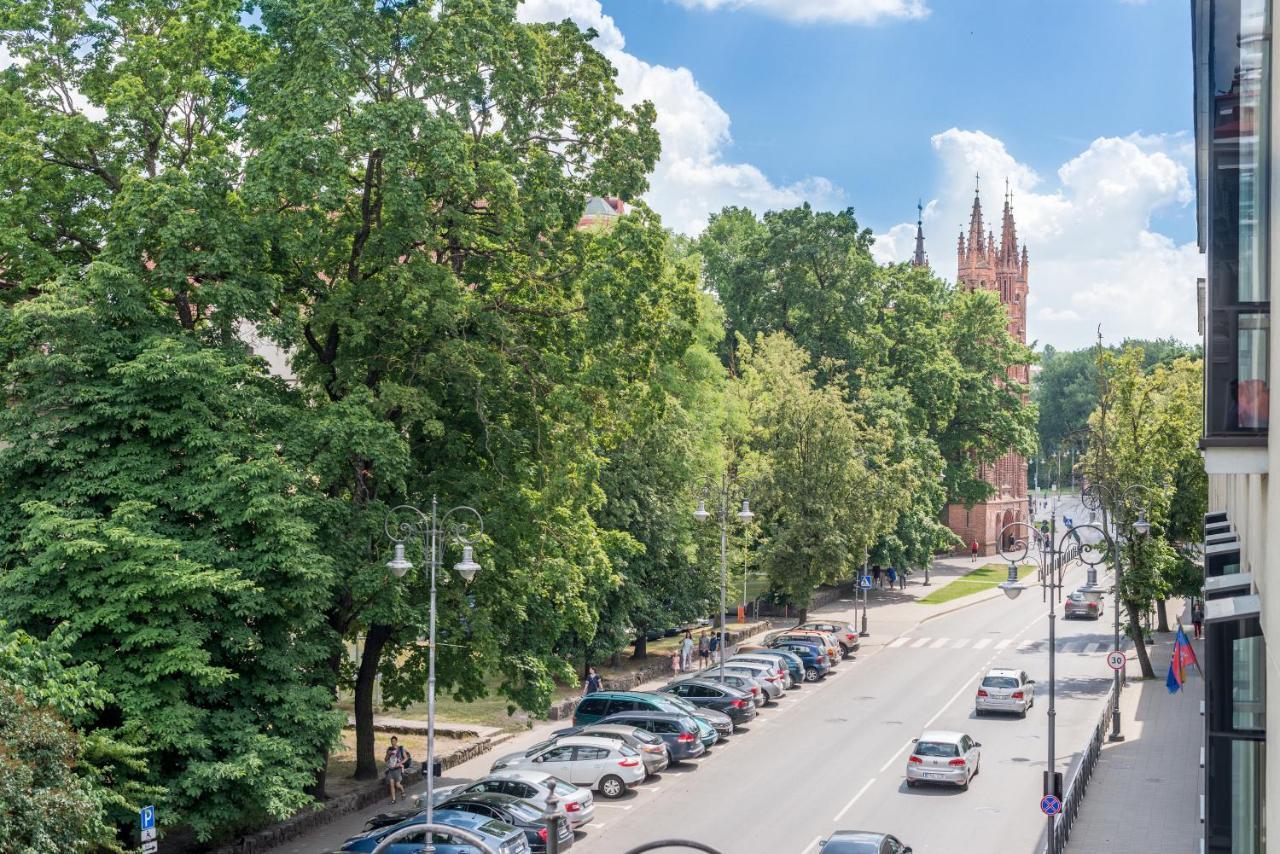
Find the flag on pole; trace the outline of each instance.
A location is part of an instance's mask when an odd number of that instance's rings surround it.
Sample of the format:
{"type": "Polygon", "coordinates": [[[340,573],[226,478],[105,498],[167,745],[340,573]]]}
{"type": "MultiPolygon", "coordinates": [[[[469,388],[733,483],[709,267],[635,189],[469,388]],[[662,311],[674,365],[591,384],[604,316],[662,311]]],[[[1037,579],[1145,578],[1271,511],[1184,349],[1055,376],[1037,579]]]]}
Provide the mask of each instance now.
{"type": "Polygon", "coordinates": [[[1200,667],[1195,653],[1179,622],[1176,633],[1166,684],[1170,693],[1176,693],[1181,690],[1185,682],[1187,664],[1193,664],[1199,672],[1200,667]]]}

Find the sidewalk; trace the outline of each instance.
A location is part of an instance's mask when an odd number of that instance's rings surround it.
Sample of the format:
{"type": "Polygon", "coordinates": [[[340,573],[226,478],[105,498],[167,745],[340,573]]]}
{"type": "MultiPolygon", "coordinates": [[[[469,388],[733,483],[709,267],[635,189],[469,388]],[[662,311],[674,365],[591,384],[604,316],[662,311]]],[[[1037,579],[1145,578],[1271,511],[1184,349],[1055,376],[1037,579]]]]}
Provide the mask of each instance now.
{"type": "MultiPolygon", "coordinates": [[[[1199,758],[1204,723],[1200,712],[1204,684],[1198,673],[1190,675],[1182,692],[1169,694],[1165,685],[1174,635],[1159,635],[1150,649],[1155,679],[1143,681],[1131,680],[1121,695],[1122,743],[1105,743],[1066,848],[1067,854],[1094,854],[1108,850],[1130,854],[1194,854],[1200,850],[1201,825],[1199,800],[1202,775],[1199,758]]],[[[1202,655],[1201,641],[1192,641],[1198,657],[1202,655]]]]}

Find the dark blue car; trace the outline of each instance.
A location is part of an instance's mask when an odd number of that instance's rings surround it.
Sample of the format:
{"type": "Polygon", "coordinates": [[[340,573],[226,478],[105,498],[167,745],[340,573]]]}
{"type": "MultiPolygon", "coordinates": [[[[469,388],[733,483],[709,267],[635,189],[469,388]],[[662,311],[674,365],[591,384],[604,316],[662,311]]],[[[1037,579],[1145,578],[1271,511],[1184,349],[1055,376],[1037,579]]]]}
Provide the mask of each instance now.
{"type": "MultiPolygon", "coordinates": [[[[501,821],[472,813],[454,810],[436,810],[433,816],[435,823],[467,830],[479,836],[493,849],[503,854],[530,854],[530,848],[523,831],[501,821]]],[[[348,839],[341,850],[347,852],[372,852],[384,838],[401,829],[426,823],[425,812],[397,824],[372,830],[348,839]]],[[[399,838],[386,849],[387,854],[421,854],[426,843],[427,830],[399,838]]],[[[481,854],[477,847],[441,834],[435,834],[434,842],[436,854],[481,854]]]]}
{"type": "Polygon", "coordinates": [[[825,677],[831,668],[827,655],[822,651],[818,645],[783,639],[776,639],[768,645],[772,648],[794,653],[800,657],[803,663],[805,671],[805,681],[814,682],[825,677]]]}

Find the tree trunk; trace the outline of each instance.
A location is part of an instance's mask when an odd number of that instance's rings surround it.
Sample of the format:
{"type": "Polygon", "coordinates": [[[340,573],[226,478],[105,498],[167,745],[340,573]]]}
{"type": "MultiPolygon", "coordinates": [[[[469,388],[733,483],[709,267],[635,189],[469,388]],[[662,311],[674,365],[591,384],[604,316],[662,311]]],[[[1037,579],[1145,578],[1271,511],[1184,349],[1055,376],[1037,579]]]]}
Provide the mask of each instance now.
{"type": "Polygon", "coordinates": [[[1128,613],[1130,636],[1135,639],[1134,645],[1139,664],[1142,678],[1154,678],[1154,673],[1146,645],[1140,618],[1141,614],[1137,605],[1127,601],[1125,605],[1128,613]]]}
{"type": "Polygon", "coordinates": [[[373,692],[382,652],[392,632],[391,626],[374,624],[368,631],[362,652],[354,689],[354,698],[356,733],[356,764],[354,778],[362,780],[375,779],[378,775],[377,763],[374,750],[373,692]]]}
{"type": "Polygon", "coordinates": [[[807,606],[797,606],[797,626],[807,622],[807,612],[808,610],[807,606]]]}
{"type": "Polygon", "coordinates": [[[1166,608],[1167,602],[1162,599],[1155,602],[1158,622],[1157,627],[1157,632],[1167,633],[1171,631],[1169,624],[1166,608]]]}
{"type": "Polygon", "coordinates": [[[647,648],[647,627],[642,627],[637,629],[637,633],[632,660],[639,660],[646,659],[648,655],[647,648]]]}

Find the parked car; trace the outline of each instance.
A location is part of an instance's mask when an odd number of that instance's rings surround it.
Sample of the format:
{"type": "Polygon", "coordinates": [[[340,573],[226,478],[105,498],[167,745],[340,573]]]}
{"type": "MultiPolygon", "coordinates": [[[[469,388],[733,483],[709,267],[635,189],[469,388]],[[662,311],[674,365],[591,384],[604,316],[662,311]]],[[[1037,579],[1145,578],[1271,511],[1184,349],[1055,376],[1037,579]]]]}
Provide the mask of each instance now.
{"type": "Polygon", "coordinates": [[[1013,712],[1024,718],[1034,702],[1034,680],[1029,679],[1025,671],[1015,669],[993,668],[987,672],[979,685],[975,699],[975,713],[980,716],[987,712],[1013,712]]]}
{"type": "Polygon", "coordinates": [[[595,724],[585,727],[571,727],[553,732],[554,738],[576,735],[611,738],[626,744],[638,752],[644,764],[647,775],[657,774],[669,767],[670,757],[669,751],[662,739],[645,729],[628,726],[609,724],[595,724]]]}
{"type": "Polygon", "coordinates": [[[674,681],[660,690],[681,698],[698,707],[713,709],[729,716],[736,726],[754,720],[757,714],[755,704],[750,694],[725,684],[695,678],[674,681]]]}
{"type": "Polygon", "coordinates": [[[744,661],[760,663],[772,668],[774,673],[781,677],[784,690],[789,690],[795,685],[795,681],[791,677],[789,669],[785,663],[776,657],[747,652],[739,652],[729,658],[727,662],[744,661]]]}
{"type": "MultiPolygon", "coordinates": [[[[477,835],[492,848],[502,854],[531,854],[528,841],[521,830],[492,818],[483,817],[472,813],[452,810],[440,810],[433,814],[433,822],[466,830],[477,835]]],[[[362,833],[347,840],[341,850],[345,852],[372,852],[385,838],[402,829],[426,822],[425,814],[420,814],[402,822],[362,833]]],[[[427,830],[402,837],[385,849],[386,854],[421,854],[422,846],[427,844],[427,830]]],[[[437,832],[432,840],[437,854],[481,854],[474,846],[437,832]]]]}
{"type": "Polygon", "coordinates": [[[914,743],[906,768],[906,781],[908,786],[913,788],[922,783],[932,783],[958,786],[963,790],[967,790],[971,779],[980,772],[980,744],[964,733],[949,731],[925,731],[914,743]]]}
{"type": "Polygon", "coordinates": [[[520,798],[545,815],[553,781],[558,811],[576,829],[587,825],[594,818],[594,798],[589,788],[580,787],[545,772],[512,768],[494,772],[472,783],[436,789],[438,804],[456,795],[485,792],[496,792],[520,798]]]}
{"type": "MultiPolygon", "coordinates": [[[[455,796],[441,804],[440,810],[456,810],[494,819],[517,828],[523,832],[533,854],[545,854],[548,848],[548,831],[544,814],[540,812],[519,798],[499,793],[470,793],[455,796]]],[[[561,822],[558,827],[557,839],[559,850],[564,850],[573,844],[574,832],[569,824],[561,822]]]]}
{"type": "Polygon", "coordinates": [[[1101,590],[1081,588],[1070,594],[1064,604],[1064,619],[1075,617],[1087,618],[1096,620],[1102,617],[1104,604],[1101,590]]]}
{"type": "Polygon", "coordinates": [[[531,755],[524,752],[510,755],[496,760],[491,770],[496,771],[512,768],[525,768],[544,772],[579,786],[587,786],[609,799],[621,797],[626,791],[642,782],[645,777],[645,769],[637,751],[612,739],[582,736],[573,736],[557,740],[550,746],[531,755]]]}
{"type": "Polygon", "coordinates": [[[693,678],[715,683],[728,685],[751,695],[755,705],[759,707],[765,704],[767,697],[762,681],[753,676],[731,673],[725,673],[722,679],[717,669],[704,670],[693,678]]]}
{"type": "Polygon", "coordinates": [[[814,620],[798,625],[796,629],[815,630],[825,632],[834,636],[843,651],[843,655],[847,656],[860,650],[860,634],[850,623],[842,621],[834,621],[814,620]]]}
{"type": "MultiPolygon", "coordinates": [[[[766,693],[766,703],[780,697],[783,693],[782,682],[771,674],[765,666],[747,662],[732,662],[726,661],[723,668],[723,673],[742,675],[753,677],[759,680],[761,687],[766,693]]],[[[721,671],[719,666],[710,669],[717,673],[721,671]]]]}
{"type": "Polygon", "coordinates": [[[768,641],[779,639],[785,639],[806,641],[816,643],[829,658],[829,665],[834,668],[841,658],[841,646],[835,637],[828,633],[814,630],[800,629],[791,629],[767,638],[768,641]]]}
{"type": "Polygon", "coordinates": [[[786,667],[794,685],[798,685],[805,680],[803,660],[789,651],[777,649],[765,646],[751,645],[744,645],[739,647],[739,654],[763,654],[777,657],[786,667]]]}
{"type": "Polygon", "coordinates": [[[829,657],[817,643],[812,643],[806,640],[793,640],[783,637],[771,641],[772,648],[789,652],[801,658],[805,671],[805,681],[814,682],[826,677],[831,668],[829,657]]]}
{"type": "Polygon", "coordinates": [[[661,711],[638,711],[620,712],[605,719],[601,723],[630,726],[648,731],[661,738],[668,749],[672,764],[701,756],[707,747],[703,742],[697,721],[691,716],[681,712],[661,711]]]}
{"type": "Polygon", "coordinates": [[[574,726],[587,726],[619,712],[638,711],[670,711],[670,705],[666,700],[647,693],[624,691],[602,691],[584,696],[575,709],[573,720],[574,726]]]}
{"type": "Polygon", "coordinates": [[[701,708],[679,697],[661,692],[643,692],[666,704],[670,711],[681,712],[693,718],[699,729],[700,737],[706,747],[710,748],[722,738],[726,738],[732,735],[734,726],[731,718],[724,713],[711,709],[701,708]]]}
{"type": "Polygon", "coordinates": [[[822,854],[912,854],[912,849],[890,834],[861,831],[840,830],[833,833],[826,839],[819,841],[819,848],[822,854]]]}

